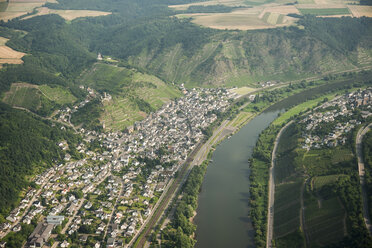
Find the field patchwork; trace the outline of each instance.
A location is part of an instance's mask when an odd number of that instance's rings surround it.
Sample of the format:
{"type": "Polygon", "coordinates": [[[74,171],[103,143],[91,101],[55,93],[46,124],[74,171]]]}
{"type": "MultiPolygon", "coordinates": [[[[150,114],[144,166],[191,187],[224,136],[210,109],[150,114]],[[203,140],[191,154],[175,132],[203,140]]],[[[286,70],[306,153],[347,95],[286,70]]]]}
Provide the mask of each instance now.
{"type": "Polygon", "coordinates": [[[25,53],[20,52],[16,51],[9,47],[4,44],[9,40],[0,36],[0,66],[6,63],[11,64],[23,64],[22,57],[26,55],[25,53]]]}
{"type": "Polygon", "coordinates": [[[89,10],[60,10],[50,9],[46,7],[41,7],[36,9],[37,13],[33,15],[25,17],[24,19],[28,19],[37,16],[52,14],[57,14],[59,15],[66,20],[69,21],[82,17],[93,17],[110,15],[111,13],[112,12],[108,12],[89,10]]]}
{"type": "Polygon", "coordinates": [[[183,14],[175,15],[179,18],[192,18],[194,23],[216,29],[237,29],[244,30],[265,29],[292,25],[296,25],[297,18],[295,18],[290,14],[304,15],[309,14],[324,17],[335,17],[350,16],[359,17],[363,16],[372,17],[372,6],[358,6],[356,2],[351,0],[299,0],[295,2],[287,0],[222,0],[220,1],[210,1],[179,5],[168,6],[177,11],[186,10],[191,6],[210,6],[223,5],[238,8],[228,13],[203,13],[183,14]]]}
{"type": "Polygon", "coordinates": [[[368,17],[372,17],[372,6],[364,6],[352,5],[348,5],[348,7],[354,17],[361,17],[363,16],[368,17]]]}
{"type": "Polygon", "coordinates": [[[55,0],[11,0],[8,2],[4,1],[0,1],[0,20],[7,21],[20,16],[25,15],[32,12],[34,9],[43,5],[47,2],[51,2],[55,3],[57,1],[55,0]]]}
{"type": "Polygon", "coordinates": [[[40,86],[26,83],[13,83],[9,91],[5,93],[2,101],[12,106],[25,108],[35,112],[42,108],[46,103],[49,106],[55,105],[53,104],[56,103],[61,105],[75,102],[76,98],[67,89],[57,86],[53,88],[49,86],[45,85],[40,86]]]}

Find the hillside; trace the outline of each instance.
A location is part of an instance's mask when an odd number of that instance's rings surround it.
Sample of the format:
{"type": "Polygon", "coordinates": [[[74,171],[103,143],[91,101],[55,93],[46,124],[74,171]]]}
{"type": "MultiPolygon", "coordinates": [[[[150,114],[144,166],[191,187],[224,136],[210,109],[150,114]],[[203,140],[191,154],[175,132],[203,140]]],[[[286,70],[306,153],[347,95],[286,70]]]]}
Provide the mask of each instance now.
{"type": "Polygon", "coordinates": [[[52,126],[50,123],[34,117],[32,115],[20,110],[15,110],[0,102],[0,155],[1,159],[0,166],[0,196],[2,200],[0,202],[0,222],[4,221],[3,217],[12,209],[19,198],[20,192],[30,185],[29,179],[34,175],[54,165],[63,159],[65,153],[70,151],[63,151],[57,144],[65,139],[73,148],[80,139],[71,132],[61,130],[59,125],[52,126]]]}
{"type": "Polygon", "coordinates": [[[126,127],[133,124],[135,121],[143,119],[147,114],[160,108],[164,103],[181,95],[178,89],[167,84],[154,76],[139,72],[133,69],[100,63],[95,63],[92,68],[83,73],[79,80],[84,85],[90,87],[96,90],[102,95],[109,94],[102,102],[101,112],[99,116],[100,122],[105,125],[105,128],[111,130],[122,130],[126,127]]]}
{"type": "Polygon", "coordinates": [[[31,84],[23,83],[13,83],[9,91],[4,94],[3,102],[8,104],[11,106],[25,108],[33,112],[41,115],[46,116],[50,115],[52,111],[63,105],[67,104],[71,104],[77,100],[75,96],[71,94],[69,90],[61,86],[57,86],[51,87],[47,85],[42,85],[40,86],[31,84]]]}

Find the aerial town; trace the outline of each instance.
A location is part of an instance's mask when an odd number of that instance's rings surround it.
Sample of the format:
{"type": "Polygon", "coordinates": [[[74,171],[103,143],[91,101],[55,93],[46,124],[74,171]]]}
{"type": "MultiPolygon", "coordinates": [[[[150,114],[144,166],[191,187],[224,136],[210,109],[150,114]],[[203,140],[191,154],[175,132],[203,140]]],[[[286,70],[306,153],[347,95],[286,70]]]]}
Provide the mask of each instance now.
{"type": "MultiPolygon", "coordinates": [[[[185,162],[187,156],[204,136],[203,130],[217,119],[216,113],[225,111],[236,95],[225,89],[196,89],[188,90],[182,87],[184,97],[169,102],[156,112],[148,115],[146,119],[135,123],[125,132],[111,132],[103,133],[79,128],[78,132],[83,136],[83,141],[76,148],[83,159],[77,160],[67,152],[64,161],[45,171],[34,179],[35,186],[29,190],[19,204],[0,226],[0,239],[10,232],[17,232],[21,230],[21,223],[29,224],[33,222],[37,223],[36,228],[28,238],[25,247],[68,247],[75,242],[89,243],[93,247],[104,247],[101,240],[107,240],[106,247],[121,247],[129,242],[151,214],[156,203],[181,164],[185,162]],[[91,144],[96,142],[99,149],[91,149],[91,144]]],[[[98,93],[88,88],[88,98],[73,107],[59,110],[59,121],[69,124],[70,114],[85,105],[93,96],[98,97],[98,93]]],[[[67,142],[58,143],[61,150],[68,150],[67,142]]],[[[103,95],[102,101],[110,97],[107,93],[103,95]]],[[[5,243],[0,243],[0,247],[5,247],[5,243]]]]}
{"type": "Polygon", "coordinates": [[[303,133],[304,143],[302,148],[309,150],[311,149],[325,147],[325,146],[332,147],[339,145],[345,144],[347,138],[347,134],[354,128],[361,123],[361,121],[371,115],[372,115],[372,88],[367,89],[345,94],[323,104],[315,109],[299,122],[305,125],[305,129],[303,133]],[[360,110],[360,115],[361,119],[357,119],[356,112],[360,110]]]}

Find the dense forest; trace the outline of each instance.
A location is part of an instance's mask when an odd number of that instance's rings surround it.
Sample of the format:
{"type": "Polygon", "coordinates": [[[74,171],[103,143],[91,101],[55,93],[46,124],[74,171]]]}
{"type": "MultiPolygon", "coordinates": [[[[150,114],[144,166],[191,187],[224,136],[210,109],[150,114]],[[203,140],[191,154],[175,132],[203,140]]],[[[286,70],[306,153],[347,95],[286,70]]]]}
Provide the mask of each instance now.
{"type": "Polygon", "coordinates": [[[363,153],[363,157],[365,164],[365,176],[368,194],[367,192],[368,198],[368,206],[369,214],[371,217],[372,211],[372,194],[369,192],[372,192],[372,131],[370,131],[364,136],[363,141],[363,146],[362,144],[363,153]]]}

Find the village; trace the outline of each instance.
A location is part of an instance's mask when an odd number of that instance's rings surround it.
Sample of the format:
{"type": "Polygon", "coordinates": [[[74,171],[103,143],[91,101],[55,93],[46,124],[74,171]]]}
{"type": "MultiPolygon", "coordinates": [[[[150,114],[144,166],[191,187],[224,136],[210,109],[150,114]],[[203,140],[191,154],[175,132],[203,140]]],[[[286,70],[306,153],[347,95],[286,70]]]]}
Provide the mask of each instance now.
{"type": "Polygon", "coordinates": [[[348,134],[358,125],[360,125],[363,120],[372,115],[372,88],[367,89],[345,94],[330,101],[327,101],[320,106],[314,109],[314,111],[301,120],[300,123],[304,125],[304,130],[303,134],[304,142],[302,148],[307,150],[325,147],[335,147],[346,143],[348,134]],[[360,112],[360,119],[356,118],[358,117],[357,112],[360,112]]]}
{"type": "MultiPolygon", "coordinates": [[[[129,242],[151,214],[154,207],[179,168],[185,161],[188,155],[204,137],[203,130],[217,119],[217,114],[226,110],[236,96],[224,88],[210,89],[186,89],[181,86],[184,97],[169,102],[156,112],[148,115],[146,119],[136,122],[125,131],[102,133],[78,127],[78,132],[83,136],[83,140],[76,148],[81,155],[79,159],[66,152],[64,161],[45,171],[35,178],[34,185],[25,195],[18,206],[12,210],[5,223],[0,223],[0,239],[10,232],[19,232],[22,224],[34,224],[36,228],[28,238],[25,247],[67,247],[76,243],[93,247],[122,247],[129,242]]],[[[103,102],[109,95],[101,96],[92,89],[88,89],[88,98],[72,107],[60,110],[57,119],[70,125],[70,115],[89,102],[92,96],[100,97],[103,102]]],[[[60,142],[59,146],[62,151],[68,151],[68,142],[60,142]]],[[[0,247],[5,247],[5,242],[1,242],[0,247]]]]}

